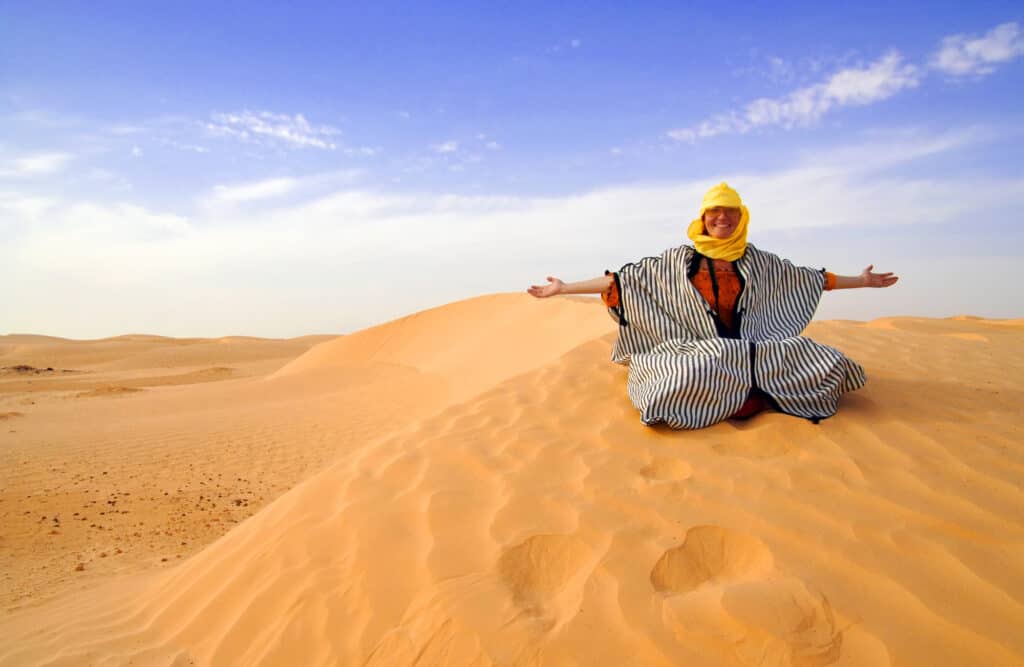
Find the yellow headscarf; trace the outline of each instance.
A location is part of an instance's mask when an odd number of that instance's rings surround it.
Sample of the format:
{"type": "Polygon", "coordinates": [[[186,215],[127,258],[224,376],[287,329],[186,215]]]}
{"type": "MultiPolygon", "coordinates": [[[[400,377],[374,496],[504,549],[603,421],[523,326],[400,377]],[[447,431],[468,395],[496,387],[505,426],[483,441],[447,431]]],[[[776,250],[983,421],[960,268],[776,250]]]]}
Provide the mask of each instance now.
{"type": "Polygon", "coordinates": [[[739,194],[724,182],[709,189],[704,197],[698,217],[690,223],[687,232],[697,251],[708,257],[730,261],[738,260],[745,253],[749,216],[749,211],[742,203],[739,194]],[[706,234],[703,219],[703,215],[706,210],[715,207],[732,207],[741,209],[741,220],[731,236],[725,239],[717,239],[706,234]]]}

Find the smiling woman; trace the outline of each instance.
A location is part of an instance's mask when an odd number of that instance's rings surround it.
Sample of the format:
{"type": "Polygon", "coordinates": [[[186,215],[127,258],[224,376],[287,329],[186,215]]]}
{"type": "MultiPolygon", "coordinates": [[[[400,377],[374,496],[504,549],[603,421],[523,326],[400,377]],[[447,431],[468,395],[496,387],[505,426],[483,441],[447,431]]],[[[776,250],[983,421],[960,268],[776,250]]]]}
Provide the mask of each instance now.
{"type": "Polygon", "coordinates": [[[551,276],[546,286],[531,286],[527,292],[540,299],[559,294],[599,293],[620,329],[613,351],[613,361],[629,366],[627,391],[645,424],[665,423],[675,428],[701,428],[730,417],[747,418],[768,408],[817,421],[835,414],[840,396],[865,384],[864,370],[837,350],[799,336],[812,317],[823,290],[891,286],[899,279],[890,273],[874,274],[870,265],[858,276],[838,276],[824,271],[798,267],[746,242],[749,214],[737,192],[722,182],[706,193],[698,216],[689,226],[688,235],[694,243],[667,250],[659,257],[649,257],[593,280],[567,284],[551,276]]]}

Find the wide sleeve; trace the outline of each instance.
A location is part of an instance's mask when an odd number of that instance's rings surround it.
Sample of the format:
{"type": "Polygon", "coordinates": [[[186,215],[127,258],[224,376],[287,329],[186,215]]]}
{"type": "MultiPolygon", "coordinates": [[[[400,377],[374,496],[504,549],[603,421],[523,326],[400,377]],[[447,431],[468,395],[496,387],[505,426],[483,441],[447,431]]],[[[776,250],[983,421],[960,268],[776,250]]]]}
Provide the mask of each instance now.
{"type": "Polygon", "coordinates": [[[613,362],[628,363],[629,355],[646,352],[668,340],[694,340],[716,336],[713,322],[707,313],[707,306],[688,282],[686,276],[686,245],[665,251],[662,255],[627,264],[614,273],[618,303],[611,311],[620,324],[619,335],[613,350],[613,362]]]}
{"type": "Polygon", "coordinates": [[[819,269],[798,266],[771,253],[759,250],[748,244],[744,259],[746,286],[739,305],[742,311],[741,337],[754,341],[777,340],[798,336],[810,322],[815,312],[826,285],[826,275],[819,269]]]}

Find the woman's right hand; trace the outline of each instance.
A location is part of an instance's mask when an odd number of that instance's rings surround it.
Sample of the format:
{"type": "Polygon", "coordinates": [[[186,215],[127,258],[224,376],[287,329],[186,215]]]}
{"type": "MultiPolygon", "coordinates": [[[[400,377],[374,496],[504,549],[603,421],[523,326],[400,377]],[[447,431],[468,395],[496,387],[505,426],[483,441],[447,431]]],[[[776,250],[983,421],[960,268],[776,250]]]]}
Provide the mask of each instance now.
{"type": "Polygon", "coordinates": [[[564,283],[559,279],[548,275],[547,280],[549,284],[541,286],[534,285],[528,289],[528,293],[537,298],[545,298],[556,295],[561,294],[564,288],[564,283]]]}

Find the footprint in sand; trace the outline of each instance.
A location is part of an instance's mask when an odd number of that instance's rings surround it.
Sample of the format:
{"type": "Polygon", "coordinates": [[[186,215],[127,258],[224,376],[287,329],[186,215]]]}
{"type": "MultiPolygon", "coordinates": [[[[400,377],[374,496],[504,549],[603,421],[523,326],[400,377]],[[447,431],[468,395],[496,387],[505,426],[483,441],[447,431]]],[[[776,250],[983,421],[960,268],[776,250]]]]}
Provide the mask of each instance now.
{"type": "Polygon", "coordinates": [[[644,477],[654,481],[682,481],[688,479],[692,476],[692,466],[688,463],[679,459],[661,458],[656,458],[649,464],[641,469],[640,472],[644,477]]]}
{"type": "Polygon", "coordinates": [[[717,654],[725,665],[777,665],[781,667],[823,667],[827,665],[861,665],[872,667],[892,664],[887,649],[879,640],[855,626],[842,627],[827,597],[796,578],[776,570],[772,553],[759,538],[717,526],[697,526],[689,530],[682,545],[666,551],[657,561],[650,574],[652,588],[663,595],[663,622],[685,646],[704,646],[710,655],[717,654]]]}
{"type": "Polygon", "coordinates": [[[540,618],[546,631],[553,629],[569,616],[570,612],[576,608],[582,596],[583,585],[593,569],[598,556],[589,545],[577,538],[565,535],[535,535],[506,551],[499,560],[498,571],[502,581],[511,593],[514,602],[524,613],[540,618]]]}
{"type": "Polygon", "coordinates": [[[682,593],[692,591],[705,583],[728,583],[766,576],[775,567],[771,552],[757,538],[716,526],[698,526],[688,530],[682,545],[666,551],[656,563],[650,575],[651,582],[656,591],[682,593]]]}

